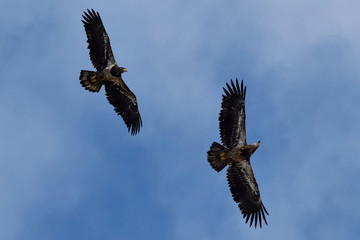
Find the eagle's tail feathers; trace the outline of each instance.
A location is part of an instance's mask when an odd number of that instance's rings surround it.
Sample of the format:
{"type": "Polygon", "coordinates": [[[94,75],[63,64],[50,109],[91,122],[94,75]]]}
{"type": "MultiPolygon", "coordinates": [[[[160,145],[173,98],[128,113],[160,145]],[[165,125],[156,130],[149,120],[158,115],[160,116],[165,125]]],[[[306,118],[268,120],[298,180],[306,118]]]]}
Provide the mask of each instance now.
{"type": "Polygon", "coordinates": [[[97,73],[93,71],[89,71],[81,70],[80,77],[79,77],[81,85],[86,89],[91,92],[99,92],[101,88],[102,84],[102,83],[97,80],[97,73]]]}
{"type": "Polygon", "coordinates": [[[213,142],[213,143],[210,148],[210,149],[207,153],[207,157],[208,161],[212,167],[212,168],[218,172],[219,172],[228,165],[229,162],[227,158],[227,154],[228,150],[223,146],[220,144],[216,142],[213,142]]]}

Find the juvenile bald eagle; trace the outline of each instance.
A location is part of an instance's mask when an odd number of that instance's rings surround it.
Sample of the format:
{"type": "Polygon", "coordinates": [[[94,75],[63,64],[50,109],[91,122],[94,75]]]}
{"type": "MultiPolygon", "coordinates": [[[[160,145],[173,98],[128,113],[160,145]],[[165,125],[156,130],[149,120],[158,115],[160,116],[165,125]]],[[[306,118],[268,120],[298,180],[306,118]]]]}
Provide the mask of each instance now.
{"type": "Polygon", "coordinates": [[[122,73],[127,72],[127,69],[123,67],[119,67],[116,62],[111,48],[110,41],[98,12],[88,9],[88,12],[84,12],[83,18],[82,23],[83,22],[87,36],[88,48],[90,51],[90,58],[93,65],[97,71],[89,71],[81,70],[80,77],[80,83],[85,89],[91,92],[99,92],[103,84],[105,86],[106,96],[110,104],[114,105],[114,110],[122,117],[132,135],[136,135],[140,130],[142,122],[138,107],[136,96],[134,94],[125,83],[122,78],[122,73]]]}
{"type": "Polygon", "coordinates": [[[250,162],[250,157],[260,145],[260,141],[251,145],[247,145],[246,137],[245,118],[245,104],[246,86],[243,88],[243,81],[241,81],[241,87],[239,87],[238,79],[236,79],[236,86],[231,79],[231,86],[226,83],[228,89],[223,88],[225,95],[222,95],[222,102],[219,120],[220,135],[223,145],[214,141],[207,154],[208,161],[214,170],[219,172],[228,165],[227,174],[228,183],[234,200],[238,205],[247,223],[250,218],[250,228],[252,225],[254,219],[255,221],[255,229],[259,220],[260,228],[262,227],[262,218],[267,225],[265,214],[269,215],[263,204],[261,199],[259,189],[250,162]]]}

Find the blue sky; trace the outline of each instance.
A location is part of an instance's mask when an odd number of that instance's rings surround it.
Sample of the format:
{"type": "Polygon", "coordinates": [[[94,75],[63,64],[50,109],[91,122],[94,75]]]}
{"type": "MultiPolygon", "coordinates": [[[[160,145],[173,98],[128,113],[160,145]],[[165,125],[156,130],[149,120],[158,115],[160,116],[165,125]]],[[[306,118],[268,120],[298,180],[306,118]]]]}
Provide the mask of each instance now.
{"type": "Polygon", "coordinates": [[[0,239],[210,239],[358,239],[360,235],[359,225],[360,171],[360,114],[358,107],[360,100],[360,58],[359,1],[338,1],[236,1],[204,0],[178,1],[150,0],[132,1],[6,1],[1,1],[0,30],[0,71],[2,76],[0,92],[0,239]],[[226,82],[237,77],[243,79],[248,88],[246,102],[248,143],[261,140],[261,146],[253,156],[252,163],[264,204],[269,212],[268,225],[260,229],[249,228],[231,197],[224,172],[216,173],[207,162],[206,153],[213,141],[219,141],[218,116],[220,110],[222,89],[226,82]],[[87,7],[99,11],[111,40],[116,61],[130,71],[122,76],[137,96],[143,121],[141,133],[134,137],[129,134],[122,120],[108,103],[103,90],[98,94],[87,92],[80,84],[78,78],[81,69],[93,69],[89,59],[85,33],[81,21],[81,14],[87,7]]]}

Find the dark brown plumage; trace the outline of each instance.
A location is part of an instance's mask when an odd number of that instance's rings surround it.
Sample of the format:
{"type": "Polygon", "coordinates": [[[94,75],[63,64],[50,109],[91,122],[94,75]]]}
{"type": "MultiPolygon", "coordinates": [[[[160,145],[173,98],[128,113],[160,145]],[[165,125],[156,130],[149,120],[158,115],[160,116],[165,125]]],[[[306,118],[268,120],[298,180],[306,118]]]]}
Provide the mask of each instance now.
{"type": "Polygon", "coordinates": [[[246,223],[250,220],[250,228],[254,222],[255,229],[259,221],[260,229],[262,226],[262,219],[267,224],[265,213],[269,215],[263,204],[261,199],[259,189],[250,162],[250,157],[260,145],[260,141],[251,145],[247,145],[246,138],[245,117],[245,105],[246,85],[244,89],[243,80],[240,87],[237,78],[235,84],[231,79],[231,86],[226,83],[227,89],[224,88],[225,95],[222,96],[222,102],[219,120],[220,135],[223,145],[213,142],[208,153],[207,159],[211,166],[218,172],[219,172],[228,165],[227,174],[228,183],[234,200],[238,205],[245,219],[246,223]]]}
{"type": "Polygon", "coordinates": [[[123,67],[119,67],[116,62],[111,48],[110,41],[98,12],[96,12],[92,9],[84,13],[82,22],[83,22],[87,37],[88,47],[91,61],[97,72],[81,70],[80,77],[80,84],[86,89],[91,92],[99,92],[102,86],[105,85],[105,90],[108,101],[114,106],[114,110],[122,117],[129,131],[132,135],[136,135],[140,130],[142,123],[135,94],[131,91],[122,79],[122,73],[127,72],[127,69],[123,67]]]}

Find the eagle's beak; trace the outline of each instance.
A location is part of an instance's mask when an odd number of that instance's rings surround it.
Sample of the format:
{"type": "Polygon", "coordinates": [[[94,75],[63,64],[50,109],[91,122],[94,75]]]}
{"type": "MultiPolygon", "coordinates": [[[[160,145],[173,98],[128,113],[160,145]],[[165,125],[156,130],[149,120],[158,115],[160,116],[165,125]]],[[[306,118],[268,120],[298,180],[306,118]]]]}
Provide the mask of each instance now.
{"type": "Polygon", "coordinates": [[[129,71],[125,68],[124,67],[123,72],[127,72],[129,71]]]}

